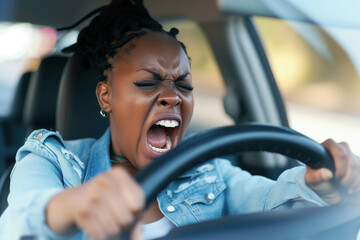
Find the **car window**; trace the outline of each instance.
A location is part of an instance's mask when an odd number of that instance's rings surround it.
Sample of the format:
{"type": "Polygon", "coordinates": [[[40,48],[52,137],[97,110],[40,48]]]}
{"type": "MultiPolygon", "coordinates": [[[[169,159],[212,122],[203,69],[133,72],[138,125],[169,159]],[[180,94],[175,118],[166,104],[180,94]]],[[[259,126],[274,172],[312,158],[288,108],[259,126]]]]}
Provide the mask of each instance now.
{"type": "Polygon", "coordinates": [[[41,46],[41,40],[44,39],[43,34],[45,31],[30,24],[26,23],[18,23],[14,24],[10,23],[1,23],[0,26],[0,116],[6,116],[10,109],[16,85],[23,72],[35,70],[39,62],[32,60],[40,55],[41,55],[40,50],[47,51],[52,48],[52,40],[46,41],[46,46],[41,46]]]}
{"type": "Polygon", "coordinates": [[[174,20],[163,22],[164,27],[167,31],[172,27],[177,27],[180,31],[178,36],[179,40],[185,43],[187,48],[188,54],[191,59],[191,68],[194,87],[194,94],[195,104],[192,122],[189,128],[189,131],[197,131],[219,126],[227,125],[231,125],[234,123],[231,119],[225,112],[223,105],[223,97],[225,94],[225,86],[219,68],[205,36],[198,25],[193,21],[185,19],[174,20]]]}
{"type": "Polygon", "coordinates": [[[0,117],[4,117],[9,114],[15,91],[17,84],[22,74],[29,71],[35,71],[38,67],[42,56],[49,54],[59,53],[63,47],[71,44],[76,41],[77,31],[72,31],[66,35],[58,34],[52,27],[33,25],[29,23],[18,23],[0,22],[0,117]]]}
{"type": "Polygon", "coordinates": [[[319,141],[323,141],[330,135],[337,141],[348,141],[355,153],[360,153],[360,129],[360,49],[357,45],[360,39],[360,29],[344,29],[333,27],[319,27],[308,23],[294,22],[262,17],[256,17],[255,22],[264,45],[273,73],[285,102],[289,121],[291,127],[319,141]]]}

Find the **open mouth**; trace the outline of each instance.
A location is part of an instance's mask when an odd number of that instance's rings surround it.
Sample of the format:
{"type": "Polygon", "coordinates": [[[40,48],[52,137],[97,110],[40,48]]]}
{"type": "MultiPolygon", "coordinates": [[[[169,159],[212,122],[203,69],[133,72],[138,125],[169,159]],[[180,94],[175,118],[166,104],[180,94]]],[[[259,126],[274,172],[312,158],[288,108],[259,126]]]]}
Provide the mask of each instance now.
{"type": "Polygon", "coordinates": [[[154,152],[159,153],[164,153],[168,151],[174,147],[174,145],[176,138],[179,126],[179,121],[175,120],[170,120],[164,119],[156,122],[151,126],[147,133],[147,142],[149,146],[154,152]]]}

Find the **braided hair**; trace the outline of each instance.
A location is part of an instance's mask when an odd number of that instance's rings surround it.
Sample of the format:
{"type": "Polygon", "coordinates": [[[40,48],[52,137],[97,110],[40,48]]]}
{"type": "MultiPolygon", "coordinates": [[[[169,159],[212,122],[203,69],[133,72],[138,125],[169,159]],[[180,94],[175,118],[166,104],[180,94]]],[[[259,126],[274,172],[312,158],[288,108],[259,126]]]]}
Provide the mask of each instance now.
{"type": "MultiPolygon", "coordinates": [[[[168,32],[163,29],[162,25],[151,17],[145,8],[141,0],[112,0],[109,5],[97,9],[72,26],[60,30],[70,29],[100,11],[100,14],[93,18],[88,26],[81,30],[76,43],[64,49],[63,52],[74,52],[80,54],[85,67],[90,67],[98,71],[100,75],[100,81],[106,81],[107,79],[105,72],[112,69],[111,60],[116,60],[130,51],[131,47],[126,48],[124,45],[134,38],[143,36],[151,31],[162,32],[166,33],[175,38],[178,33],[178,29],[173,28],[168,32]]],[[[178,41],[181,46],[187,55],[185,46],[182,42],[178,41]]]]}

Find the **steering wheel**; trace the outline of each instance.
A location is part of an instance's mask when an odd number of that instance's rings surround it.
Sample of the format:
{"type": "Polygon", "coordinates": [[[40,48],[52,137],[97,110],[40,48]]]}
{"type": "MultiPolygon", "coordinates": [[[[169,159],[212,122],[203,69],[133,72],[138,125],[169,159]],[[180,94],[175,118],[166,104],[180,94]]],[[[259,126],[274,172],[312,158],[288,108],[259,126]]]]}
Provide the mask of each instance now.
{"type": "MultiPolygon", "coordinates": [[[[288,128],[265,125],[246,124],[234,126],[224,127],[206,131],[184,141],[174,149],[156,159],[144,169],[138,172],[135,178],[140,184],[144,192],[147,206],[156,198],[157,194],[169,184],[173,179],[194,167],[208,160],[225,155],[248,151],[264,151],[278,153],[298,160],[313,168],[327,168],[334,172],[334,165],[332,157],[325,148],[316,142],[288,128]]],[[[307,209],[293,209],[288,211],[260,213],[228,217],[173,229],[165,239],[216,239],[223,238],[227,239],[232,237],[248,239],[291,239],[295,236],[291,229],[296,229],[297,225],[296,218],[300,221],[308,221],[308,225],[315,222],[318,227],[318,232],[350,221],[358,224],[360,220],[360,204],[347,206],[345,210],[343,206],[307,209]],[[287,224],[285,230],[288,234],[268,226],[276,226],[281,230],[287,224]],[[319,226],[320,222],[326,222],[326,226],[319,226]],[[341,210],[342,216],[346,213],[343,218],[337,215],[341,210]],[[330,224],[328,219],[335,219],[330,224]],[[291,227],[288,223],[294,223],[291,227]],[[258,229],[262,226],[262,231],[258,229]]],[[[354,224],[354,230],[360,226],[354,224]]],[[[311,229],[314,229],[314,225],[310,225],[311,229]]],[[[332,234],[329,239],[334,239],[332,234]]],[[[346,239],[343,234],[341,239],[346,239]]],[[[315,239],[321,239],[318,235],[315,239]]]]}

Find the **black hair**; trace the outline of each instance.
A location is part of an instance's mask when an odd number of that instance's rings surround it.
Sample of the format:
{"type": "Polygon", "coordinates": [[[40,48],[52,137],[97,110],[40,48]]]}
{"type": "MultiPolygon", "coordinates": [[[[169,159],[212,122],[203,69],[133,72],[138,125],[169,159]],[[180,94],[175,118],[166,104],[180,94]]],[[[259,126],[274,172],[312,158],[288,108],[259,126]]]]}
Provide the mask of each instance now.
{"type": "MultiPolygon", "coordinates": [[[[100,14],[93,18],[88,26],[81,30],[76,43],[64,49],[63,52],[75,52],[81,55],[84,66],[93,68],[100,73],[100,81],[106,81],[105,70],[111,70],[111,65],[108,58],[113,59],[120,54],[121,48],[133,38],[140,37],[151,31],[162,32],[166,33],[175,38],[179,43],[187,55],[187,52],[184,44],[176,39],[179,29],[173,28],[168,32],[163,29],[162,25],[151,17],[145,8],[142,0],[112,0],[109,5],[99,8],[90,13],[71,27],[60,29],[65,30],[72,28],[88,18],[100,12],[100,14]]],[[[123,55],[130,51],[131,47],[123,51],[123,55]]]]}

